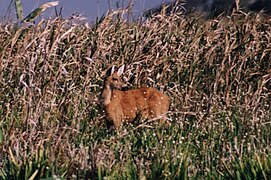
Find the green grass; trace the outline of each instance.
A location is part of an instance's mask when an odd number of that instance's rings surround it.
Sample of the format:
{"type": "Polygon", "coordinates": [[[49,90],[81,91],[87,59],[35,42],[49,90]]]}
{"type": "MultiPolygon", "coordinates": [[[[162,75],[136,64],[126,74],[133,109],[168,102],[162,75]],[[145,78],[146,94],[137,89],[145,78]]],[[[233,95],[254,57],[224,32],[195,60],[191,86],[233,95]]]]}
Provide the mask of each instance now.
{"type": "Polygon", "coordinates": [[[0,87],[1,91],[0,98],[0,179],[52,179],[56,178],[89,179],[258,179],[268,179],[271,175],[271,124],[270,91],[271,87],[270,38],[271,24],[270,18],[259,14],[236,13],[229,17],[222,17],[206,21],[193,16],[185,17],[181,14],[157,15],[141,23],[137,22],[129,23],[117,16],[110,14],[90,28],[68,20],[59,19],[45,20],[34,26],[18,27],[12,24],[0,24],[0,87]],[[107,126],[102,108],[98,101],[106,69],[113,65],[120,65],[124,63],[127,67],[125,77],[129,79],[133,88],[148,85],[163,91],[170,97],[170,113],[171,125],[166,127],[159,126],[155,123],[142,123],[138,121],[133,124],[125,124],[119,131],[107,126]]]}

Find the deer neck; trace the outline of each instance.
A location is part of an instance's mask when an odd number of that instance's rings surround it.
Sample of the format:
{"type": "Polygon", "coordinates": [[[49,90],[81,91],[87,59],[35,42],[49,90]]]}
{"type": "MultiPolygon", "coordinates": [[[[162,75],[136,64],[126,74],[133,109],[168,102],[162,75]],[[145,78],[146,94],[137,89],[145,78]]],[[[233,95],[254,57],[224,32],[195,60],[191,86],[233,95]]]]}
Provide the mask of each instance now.
{"type": "Polygon", "coordinates": [[[110,104],[111,100],[112,93],[113,89],[109,87],[111,86],[109,85],[105,85],[103,89],[102,96],[103,101],[103,105],[106,106],[109,104],[110,104]]]}

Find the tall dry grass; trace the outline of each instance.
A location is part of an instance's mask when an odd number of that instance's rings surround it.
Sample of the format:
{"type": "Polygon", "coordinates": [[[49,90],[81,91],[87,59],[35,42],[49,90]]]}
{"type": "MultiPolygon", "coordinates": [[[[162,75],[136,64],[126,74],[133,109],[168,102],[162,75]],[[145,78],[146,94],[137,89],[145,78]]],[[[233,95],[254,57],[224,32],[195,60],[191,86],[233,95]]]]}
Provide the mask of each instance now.
{"type": "Polygon", "coordinates": [[[271,115],[270,105],[271,99],[271,65],[270,60],[271,42],[271,19],[261,14],[247,14],[239,12],[227,17],[220,17],[209,22],[193,16],[187,17],[177,13],[167,16],[159,14],[143,22],[127,23],[118,12],[113,12],[91,27],[79,24],[71,20],[55,19],[43,21],[34,26],[20,27],[10,24],[0,24],[0,69],[0,88],[2,92],[0,96],[0,141],[1,146],[0,155],[0,178],[15,178],[72,177],[81,178],[85,177],[101,179],[106,176],[110,178],[161,178],[165,179],[184,178],[267,178],[271,173],[270,143],[271,131],[270,119],[271,115]],[[101,108],[97,101],[103,82],[103,72],[113,64],[127,64],[126,77],[133,87],[145,85],[153,86],[169,95],[171,99],[170,116],[172,124],[169,128],[157,127],[153,124],[138,127],[126,125],[119,133],[107,128],[101,108]]]}

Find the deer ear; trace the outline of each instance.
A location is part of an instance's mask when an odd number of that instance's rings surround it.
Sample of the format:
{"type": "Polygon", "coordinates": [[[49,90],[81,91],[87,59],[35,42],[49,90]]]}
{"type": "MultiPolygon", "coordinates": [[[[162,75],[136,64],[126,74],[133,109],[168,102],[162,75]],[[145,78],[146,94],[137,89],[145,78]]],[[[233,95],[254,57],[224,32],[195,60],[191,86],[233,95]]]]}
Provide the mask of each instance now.
{"type": "Polygon", "coordinates": [[[119,75],[123,74],[125,66],[124,63],[118,70],[117,74],[118,72],[118,76],[119,75]]]}
{"type": "Polygon", "coordinates": [[[106,77],[107,77],[111,76],[114,72],[115,68],[114,64],[113,66],[109,68],[106,72],[106,77]]]}

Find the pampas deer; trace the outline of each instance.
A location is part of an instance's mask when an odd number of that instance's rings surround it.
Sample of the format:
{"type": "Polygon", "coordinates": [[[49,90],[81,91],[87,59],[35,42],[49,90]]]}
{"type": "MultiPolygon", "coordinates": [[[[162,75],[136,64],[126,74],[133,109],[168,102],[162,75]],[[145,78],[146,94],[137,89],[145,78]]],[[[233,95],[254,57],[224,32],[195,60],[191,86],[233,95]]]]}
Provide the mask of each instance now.
{"type": "Polygon", "coordinates": [[[117,128],[123,124],[123,122],[131,122],[139,115],[145,119],[156,118],[161,116],[161,118],[166,118],[166,114],[169,108],[169,100],[168,96],[157,90],[153,88],[147,87],[136,89],[124,91],[121,90],[124,85],[121,79],[121,76],[124,70],[124,65],[115,71],[115,67],[113,66],[107,70],[106,75],[104,80],[104,84],[100,99],[106,113],[106,118],[109,122],[113,122],[114,126],[117,128]]]}

